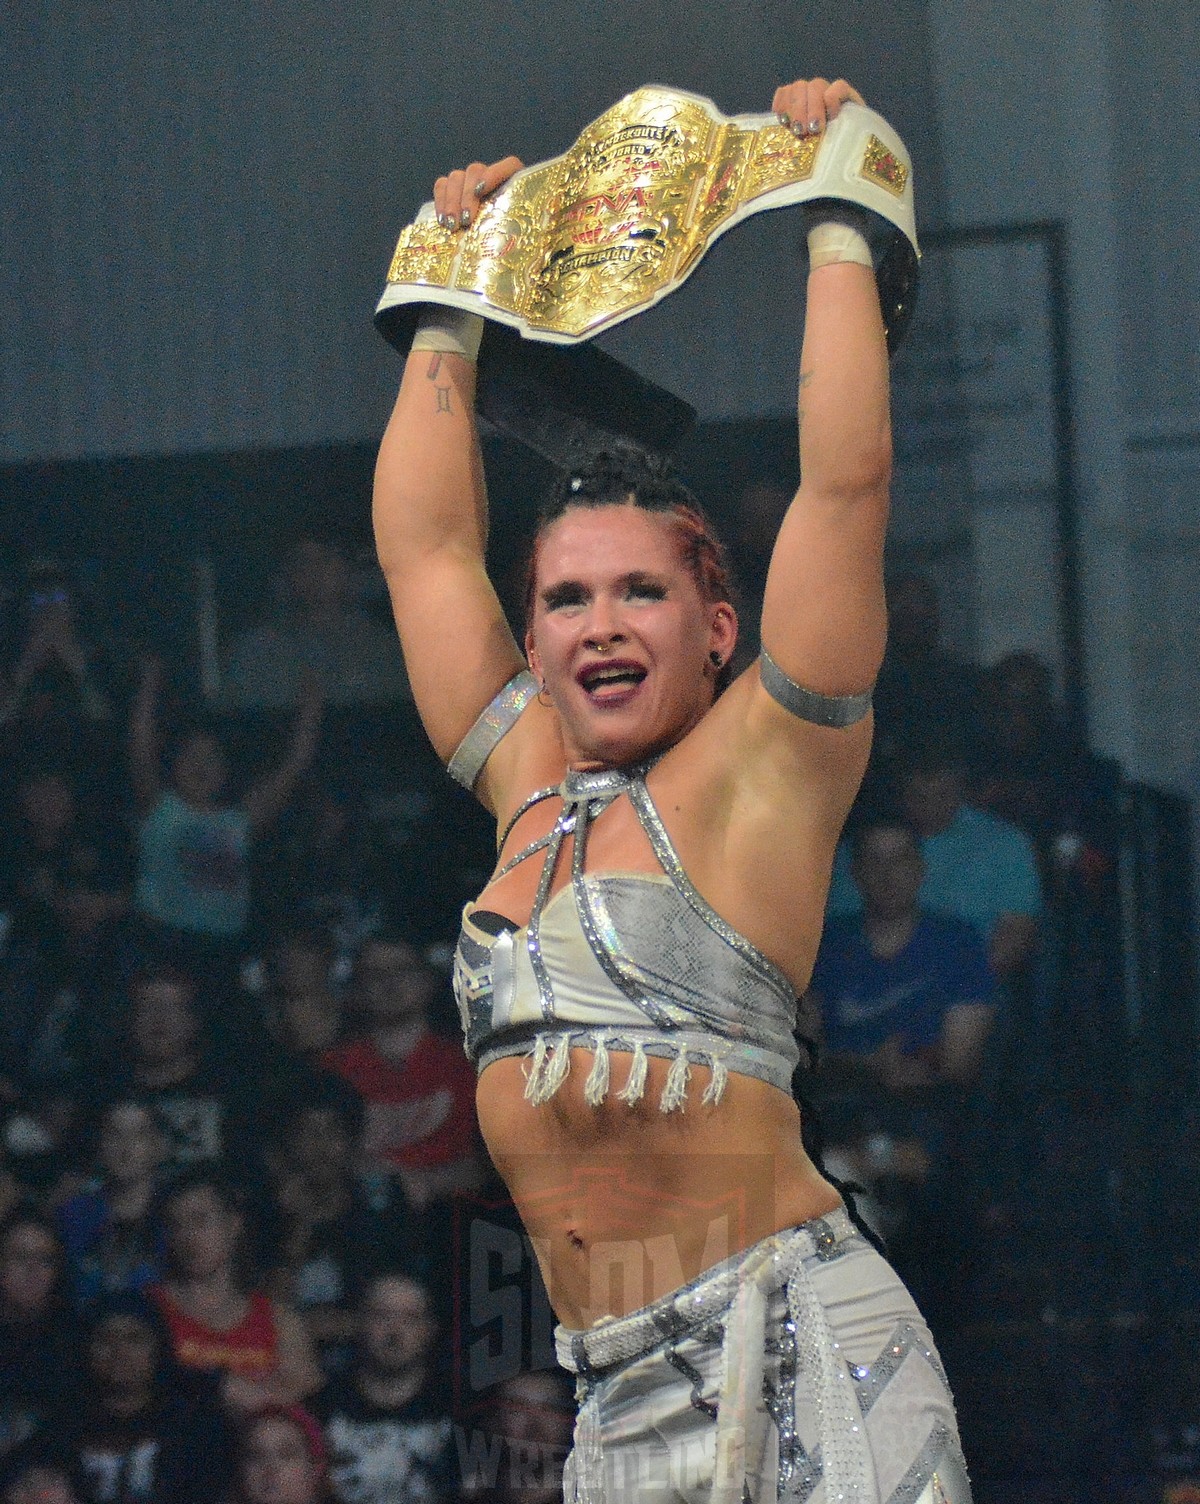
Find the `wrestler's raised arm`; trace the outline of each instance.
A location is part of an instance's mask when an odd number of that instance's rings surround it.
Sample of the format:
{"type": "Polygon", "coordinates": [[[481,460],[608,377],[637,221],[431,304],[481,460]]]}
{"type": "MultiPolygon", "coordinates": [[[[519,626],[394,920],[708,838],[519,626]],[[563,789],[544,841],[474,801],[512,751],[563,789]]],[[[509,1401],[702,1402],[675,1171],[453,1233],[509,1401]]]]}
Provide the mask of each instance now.
{"type": "MultiPolygon", "coordinates": [[[[800,485],[782,525],[770,564],[762,617],[762,644],[783,673],[803,688],[821,695],[846,696],[869,690],[878,671],[887,634],[882,564],[892,455],[886,341],[876,282],[864,241],[833,226],[812,258],[799,377],[800,485]],[[840,258],[859,254],[867,264],[840,258]]],[[[791,85],[776,92],[773,108],[801,133],[821,132],[847,100],[863,103],[849,84],[818,79],[791,85]]],[[[867,721],[858,728],[836,734],[848,748],[870,735],[867,721]]],[[[806,721],[792,721],[797,736],[811,736],[806,721]]],[[[845,206],[832,205],[831,218],[841,220],[845,206]]],[[[823,205],[814,205],[809,220],[819,219],[823,205]]]]}
{"type": "MultiPolygon", "coordinates": [[[[378,557],[387,582],[411,684],[422,722],[439,756],[448,760],[485,705],[524,664],[486,571],[487,498],[474,409],[476,371],[471,351],[454,353],[455,311],[446,309],[445,338],[418,336],[406,363],[398,399],[382,441],[375,472],[373,518],[378,557]]],[[[522,165],[511,157],[490,166],[476,163],[437,181],[434,204],[443,224],[468,225],[482,201],[522,165]]],[[[464,314],[456,326],[469,340],[470,326],[481,321],[464,314]]],[[[503,755],[486,773],[494,779],[503,765],[503,755]]],[[[505,757],[517,749],[519,739],[509,739],[505,757]]],[[[486,779],[477,791],[489,803],[486,779]]]]}

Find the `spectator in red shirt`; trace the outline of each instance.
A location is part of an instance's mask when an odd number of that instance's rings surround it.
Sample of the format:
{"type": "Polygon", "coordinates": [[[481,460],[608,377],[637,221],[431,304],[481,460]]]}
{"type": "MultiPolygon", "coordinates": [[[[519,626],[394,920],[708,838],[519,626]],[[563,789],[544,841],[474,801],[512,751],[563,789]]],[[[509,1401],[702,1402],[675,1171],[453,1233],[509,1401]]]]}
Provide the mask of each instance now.
{"type": "Polygon", "coordinates": [[[354,998],[366,1018],[368,1031],[326,1051],[321,1063],[353,1086],[366,1104],[365,1154],[373,1166],[399,1176],[410,1204],[418,1211],[458,1190],[476,1189],[481,1179],[474,1103],[475,1076],[460,1047],[430,1030],[429,1017],[441,980],[422,954],[398,933],[379,933],[364,943],[357,959],[353,981],[354,998]]]}
{"type": "Polygon", "coordinates": [[[181,1368],[220,1374],[220,1396],[228,1411],[247,1416],[267,1404],[295,1404],[320,1387],[320,1375],[306,1330],[296,1315],[261,1291],[244,1288],[238,1269],[243,1226],[240,1204],[229,1185],[210,1170],[199,1168],[180,1175],[161,1198],[161,1218],[166,1236],[167,1274],[161,1284],[148,1287],[147,1292],[170,1333],[172,1356],[181,1368]]]}

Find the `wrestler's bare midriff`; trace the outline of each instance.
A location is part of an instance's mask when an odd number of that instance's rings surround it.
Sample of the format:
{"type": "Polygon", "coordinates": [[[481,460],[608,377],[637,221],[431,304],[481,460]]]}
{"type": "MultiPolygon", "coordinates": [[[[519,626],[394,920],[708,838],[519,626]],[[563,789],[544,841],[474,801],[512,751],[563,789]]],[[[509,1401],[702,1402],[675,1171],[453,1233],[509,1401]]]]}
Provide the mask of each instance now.
{"type": "Polygon", "coordinates": [[[644,1099],[634,1105],[617,1100],[631,1056],[615,1052],[612,1057],[613,1092],[599,1108],[584,1102],[583,1085],[591,1065],[591,1051],[573,1048],[570,1074],[552,1100],[537,1107],[524,1100],[523,1060],[513,1057],[496,1060],[481,1074],[476,1095],[479,1123],[492,1160],[508,1188],[538,1258],[556,1316],[567,1328],[582,1329],[603,1316],[626,1314],[675,1289],[728,1256],[778,1230],[827,1213],[839,1204],[839,1194],[822,1178],[801,1146],[799,1109],[789,1096],[751,1077],[731,1075],[719,1104],[702,1104],[708,1069],[694,1066],[685,1110],[662,1114],[658,1105],[669,1062],[653,1058],[644,1099]]]}

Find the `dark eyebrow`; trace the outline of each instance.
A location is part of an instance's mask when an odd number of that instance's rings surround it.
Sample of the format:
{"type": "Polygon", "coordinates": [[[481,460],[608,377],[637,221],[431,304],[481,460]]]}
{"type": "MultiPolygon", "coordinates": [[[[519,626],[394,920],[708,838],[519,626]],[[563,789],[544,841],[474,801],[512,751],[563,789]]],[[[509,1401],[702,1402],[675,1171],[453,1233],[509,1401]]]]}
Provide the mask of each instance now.
{"type": "Polygon", "coordinates": [[[619,584],[626,589],[644,587],[648,586],[663,590],[667,590],[667,580],[648,571],[635,570],[621,577],[619,584]]]}
{"type": "Polygon", "coordinates": [[[549,608],[577,602],[585,596],[586,590],[582,583],[567,579],[546,587],[542,593],[543,603],[549,608]]]}

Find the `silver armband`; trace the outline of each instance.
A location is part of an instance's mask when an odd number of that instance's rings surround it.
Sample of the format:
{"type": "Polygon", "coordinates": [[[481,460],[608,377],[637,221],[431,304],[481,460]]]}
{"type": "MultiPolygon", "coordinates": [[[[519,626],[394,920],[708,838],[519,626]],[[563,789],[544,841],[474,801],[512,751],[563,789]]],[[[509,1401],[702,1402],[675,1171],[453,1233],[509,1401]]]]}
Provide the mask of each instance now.
{"type": "Polygon", "coordinates": [[[872,694],[870,690],[858,694],[843,696],[827,696],[802,687],[785,674],[763,648],[760,654],[760,671],[761,681],[768,694],[787,711],[798,718],[829,728],[845,728],[861,720],[872,707],[872,694]]]}
{"type": "Polygon", "coordinates": [[[472,790],[489,756],[537,693],[537,682],[530,670],[526,669],[516,674],[499,692],[479,716],[447,763],[447,772],[467,790],[472,790]]]}

